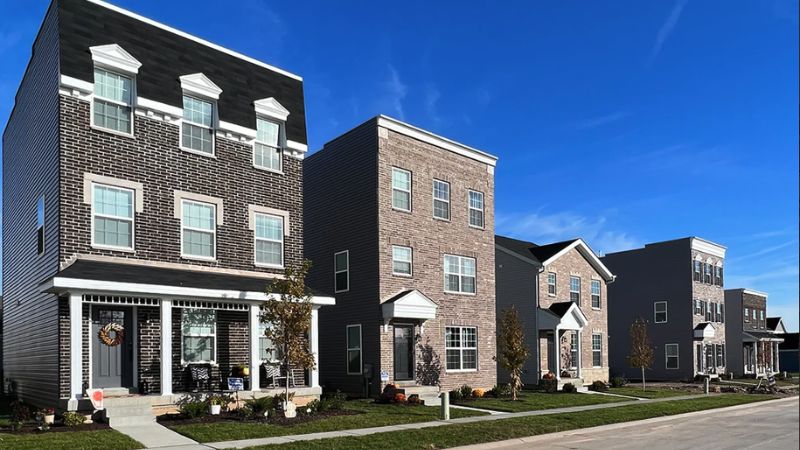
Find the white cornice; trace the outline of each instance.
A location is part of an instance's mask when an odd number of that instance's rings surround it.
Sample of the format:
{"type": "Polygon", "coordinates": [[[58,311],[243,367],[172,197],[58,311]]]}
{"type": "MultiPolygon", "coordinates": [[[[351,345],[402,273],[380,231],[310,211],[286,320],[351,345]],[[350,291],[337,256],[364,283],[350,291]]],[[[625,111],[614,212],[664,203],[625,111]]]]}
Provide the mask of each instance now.
{"type": "Polygon", "coordinates": [[[701,238],[693,237],[691,239],[691,249],[700,252],[720,258],[724,258],[726,251],[726,247],[720,245],[710,241],[701,238]]]}
{"type": "Polygon", "coordinates": [[[89,48],[95,65],[111,69],[115,69],[132,74],[137,74],[142,64],[121,47],[117,44],[107,44],[109,45],[94,46],[89,48]]]}
{"type": "Polygon", "coordinates": [[[222,92],[222,89],[202,73],[196,73],[194,74],[184,75],[179,77],[182,89],[201,96],[217,100],[222,92]]]}
{"type": "Polygon", "coordinates": [[[390,117],[381,114],[378,118],[377,125],[407,136],[469,158],[486,164],[491,167],[495,166],[498,158],[495,156],[435,134],[390,117]]]}
{"type": "Polygon", "coordinates": [[[234,51],[179,30],[119,7],[100,0],[87,0],[90,2],[135,19],[148,24],[209,47],[213,49],[230,55],[256,65],[286,76],[296,80],[303,81],[300,76],[276,67],[234,51]]]}
{"type": "Polygon", "coordinates": [[[285,122],[290,112],[277,101],[273,96],[269,98],[254,100],[254,106],[257,114],[263,115],[280,121],[285,122]]]}

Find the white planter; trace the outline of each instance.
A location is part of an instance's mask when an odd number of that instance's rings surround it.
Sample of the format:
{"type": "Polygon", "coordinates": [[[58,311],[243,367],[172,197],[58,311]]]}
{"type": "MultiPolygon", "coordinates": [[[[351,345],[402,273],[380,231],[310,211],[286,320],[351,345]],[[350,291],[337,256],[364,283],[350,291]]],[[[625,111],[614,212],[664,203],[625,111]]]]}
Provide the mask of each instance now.
{"type": "Polygon", "coordinates": [[[45,423],[50,425],[54,424],[54,418],[55,418],[54,414],[50,414],[48,415],[44,415],[44,421],[45,423]]]}
{"type": "Polygon", "coordinates": [[[293,402],[289,401],[288,402],[284,402],[283,405],[284,414],[286,418],[295,418],[297,414],[296,410],[296,406],[293,402]]]}
{"type": "Polygon", "coordinates": [[[223,405],[210,405],[210,414],[213,415],[219,415],[221,411],[221,406],[223,405]]]}

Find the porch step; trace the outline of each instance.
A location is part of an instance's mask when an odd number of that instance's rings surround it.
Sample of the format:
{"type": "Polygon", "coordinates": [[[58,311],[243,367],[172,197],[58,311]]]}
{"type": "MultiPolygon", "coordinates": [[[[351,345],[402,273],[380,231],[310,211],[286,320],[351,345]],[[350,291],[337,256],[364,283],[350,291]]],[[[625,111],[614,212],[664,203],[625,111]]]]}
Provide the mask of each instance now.
{"type": "Polygon", "coordinates": [[[563,378],[558,381],[557,387],[558,386],[558,391],[562,391],[564,385],[570,383],[576,387],[578,392],[588,392],[588,387],[584,385],[584,381],[580,378],[563,378]]]}
{"type": "Polygon", "coordinates": [[[421,401],[427,406],[438,406],[442,403],[439,395],[440,390],[438,386],[431,386],[411,385],[409,386],[404,386],[401,388],[405,391],[406,397],[414,394],[418,395],[421,401]]]}
{"type": "Polygon", "coordinates": [[[119,398],[112,398],[104,400],[105,411],[104,415],[105,419],[112,428],[119,426],[144,425],[155,422],[156,419],[153,413],[152,406],[150,399],[146,397],[121,397],[119,398]]]}

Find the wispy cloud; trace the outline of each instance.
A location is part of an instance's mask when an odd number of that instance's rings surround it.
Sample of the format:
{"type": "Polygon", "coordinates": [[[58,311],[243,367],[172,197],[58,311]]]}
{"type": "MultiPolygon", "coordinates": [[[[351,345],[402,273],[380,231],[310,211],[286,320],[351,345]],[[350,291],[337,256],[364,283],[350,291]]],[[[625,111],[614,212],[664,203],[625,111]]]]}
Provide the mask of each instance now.
{"type": "Polygon", "coordinates": [[[582,238],[597,252],[601,254],[633,248],[642,244],[639,240],[625,232],[610,229],[607,222],[607,218],[603,216],[591,217],[568,211],[564,211],[551,214],[546,214],[538,212],[524,214],[496,215],[496,227],[499,233],[534,242],[538,244],[545,244],[573,238],[582,238]]]}
{"type": "Polygon", "coordinates": [[[428,83],[425,87],[425,109],[427,114],[434,124],[438,125],[442,123],[442,117],[438,111],[438,103],[441,97],[441,93],[434,83],[428,83]]]}
{"type": "Polygon", "coordinates": [[[785,228],[778,230],[770,230],[762,232],[754,233],[751,237],[758,239],[764,239],[784,236],[788,235],[793,232],[791,228],[785,228]]]}
{"type": "Polygon", "coordinates": [[[402,81],[398,72],[391,64],[388,67],[389,76],[381,85],[383,94],[379,100],[379,108],[388,110],[390,114],[394,115],[398,119],[405,120],[404,101],[408,93],[408,86],[402,81]]]}
{"type": "Polygon", "coordinates": [[[751,287],[757,289],[759,284],[768,281],[786,279],[795,279],[800,273],[797,265],[788,265],[773,270],[769,270],[758,273],[749,273],[746,275],[730,274],[730,270],[726,276],[725,285],[733,287],[751,287]]]}
{"type": "Polygon", "coordinates": [[[663,46],[673,31],[679,20],[683,10],[686,5],[688,0],[677,0],[673,8],[659,30],[649,58],[646,65],[650,66],[655,61],[663,46]]]}
{"type": "Polygon", "coordinates": [[[586,119],[580,121],[575,124],[575,128],[580,129],[589,129],[594,128],[616,122],[628,116],[630,113],[623,111],[619,111],[610,114],[594,117],[586,119]]]}
{"type": "Polygon", "coordinates": [[[264,0],[247,0],[241,4],[246,13],[244,18],[249,24],[237,32],[241,33],[243,31],[257,35],[259,40],[263,42],[269,42],[269,49],[276,54],[280,54],[284,48],[284,44],[289,33],[289,27],[283,18],[264,0]]]}
{"type": "Polygon", "coordinates": [[[741,256],[737,256],[729,260],[733,262],[746,261],[750,261],[756,258],[773,253],[777,251],[785,248],[791,246],[796,246],[798,242],[796,239],[792,239],[792,240],[771,246],[762,248],[760,250],[747,254],[741,256]]]}

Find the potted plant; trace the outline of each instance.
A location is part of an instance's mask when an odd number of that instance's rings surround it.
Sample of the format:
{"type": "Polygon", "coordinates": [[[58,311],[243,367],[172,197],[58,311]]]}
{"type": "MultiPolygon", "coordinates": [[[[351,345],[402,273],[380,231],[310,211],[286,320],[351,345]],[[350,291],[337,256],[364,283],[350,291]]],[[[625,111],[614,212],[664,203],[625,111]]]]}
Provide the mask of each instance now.
{"type": "Polygon", "coordinates": [[[250,370],[249,366],[243,364],[239,364],[234,367],[234,371],[237,375],[242,377],[246,377],[250,375],[250,370]]]}
{"type": "Polygon", "coordinates": [[[211,415],[219,415],[221,411],[221,407],[223,403],[222,397],[216,396],[212,396],[208,399],[209,407],[209,411],[211,415]]]}
{"type": "Polygon", "coordinates": [[[54,422],[55,416],[55,412],[54,408],[46,408],[42,410],[43,420],[45,424],[52,425],[54,422]]]}

